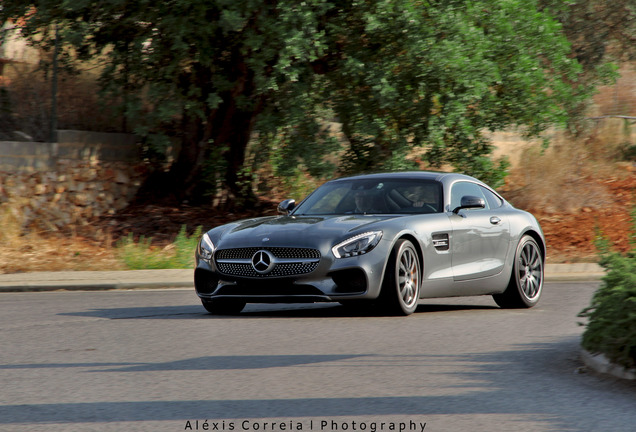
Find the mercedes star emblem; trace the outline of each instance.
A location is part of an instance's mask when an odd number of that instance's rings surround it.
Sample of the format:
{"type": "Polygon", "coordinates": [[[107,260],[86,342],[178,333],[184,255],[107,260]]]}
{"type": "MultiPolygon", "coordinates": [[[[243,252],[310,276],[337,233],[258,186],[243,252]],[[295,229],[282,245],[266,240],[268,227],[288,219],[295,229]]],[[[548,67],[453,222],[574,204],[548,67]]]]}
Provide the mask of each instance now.
{"type": "Polygon", "coordinates": [[[254,269],[257,273],[261,274],[265,274],[271,271],[274,265],[274,259],[270,252],[263,250],[258,250],[253,256],[251,261],[254,269]]]}

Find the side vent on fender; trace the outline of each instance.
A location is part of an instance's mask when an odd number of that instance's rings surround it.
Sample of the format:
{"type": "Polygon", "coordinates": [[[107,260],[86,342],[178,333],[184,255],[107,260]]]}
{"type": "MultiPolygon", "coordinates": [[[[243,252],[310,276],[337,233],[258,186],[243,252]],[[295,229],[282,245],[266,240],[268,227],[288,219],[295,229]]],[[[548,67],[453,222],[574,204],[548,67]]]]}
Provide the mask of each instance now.
{"type": "Polygon", "coordinates": [[[436,250],[439,251],[448,251],[450,247],[449,246],[449,236],[446,232],[442,234],[433,234],[432,237],[433,244],[436,250]]]}

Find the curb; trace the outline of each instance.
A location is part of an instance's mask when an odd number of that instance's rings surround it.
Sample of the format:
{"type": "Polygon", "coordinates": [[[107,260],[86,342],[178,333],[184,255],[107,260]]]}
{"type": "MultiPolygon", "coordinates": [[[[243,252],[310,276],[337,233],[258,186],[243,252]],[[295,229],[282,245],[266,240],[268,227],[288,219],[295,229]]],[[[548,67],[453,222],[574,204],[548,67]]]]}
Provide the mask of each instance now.
{"type": "Polygon", "coordinates": [[[545,267],[545,281],[551,282],[554,281],[596,281],[601,279],[606,273],[603,267],[595,263],[575,263],[573,264],[547,264],[545,267]]]}
{"type": "Polygon", "coordinates": [[[546,273],[544,277],[544,282],[587,282],[600,281],[605,274],[603,273],[592,273],[578,274],[560,273],[556,273],[550,274],[546,273]]]}
{"type": "Polygon", "coordinates": [[[624,367],[613,363],[603,354],[593,354],[585,350],[582,350],[581,357],[585,365],[598,373],[610,375],[616,378],[627,380],[636,380],[636,369],[627,369],[624,367]]]}
{"type": "Polygon", "coordinates": [[[35,292],[64,290],[77,291],[121,290],[144,289],[179,288],[194,288],[193,273],[192,269],[166,269],[162,270],[103,271],[75,271],[41,272],[14,274],[0,274],[0,292],[35,292]]]}
{"type": "Polygon", "coordinates": [[[34,292],[57,291],[99,291],[122,290],[149,289],[186,288],[194,288],[193,282],[125,282],[103,283],[70,284],[66,283],[27,283],[16,285],[4,285],[0,286],[0,293],[7,292],[34,292]]]}

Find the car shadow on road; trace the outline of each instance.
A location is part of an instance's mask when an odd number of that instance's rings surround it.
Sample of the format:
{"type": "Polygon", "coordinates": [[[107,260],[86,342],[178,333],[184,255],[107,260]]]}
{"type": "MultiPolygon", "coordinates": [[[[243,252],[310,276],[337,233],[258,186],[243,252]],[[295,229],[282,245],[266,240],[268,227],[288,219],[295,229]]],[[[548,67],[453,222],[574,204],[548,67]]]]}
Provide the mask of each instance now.
{"type": "MultiPolygon", "coordinates": [[[[368,317],[383,317],[390,316],[371,308],[354,308],[337,304],[315,305],[282,305],[278,304],[267,307],[262,305],[255,306],[250,310],[250,305],[239,315],[234,317],[288,317],[292,318],[311,317],[337,317],[344,318],[349,317],[353,318],[368,317]]],[[[413,315],[427,313],[478,310],[485,310],[500,309],[495,306],[463,304],[420,304],[413,315]]]]}
{"type": "MultiPolygon", "coordinates": [[[[123,308],[97,308],[84,311],[60,313],[63,316],[75,316],[110,319],[173,319],[177,320],[192,319],[231,319],[264,318],[346,318],[378,317],[387,316],[373,310],[367,309],[358,309],[330,303],[321,303],[317,304],[250,304],[238,315],[215,315],[207,313],[203,307],[198,305],[160,306],[131,307],[123,308]]],[[[495,306],[486,305],[456,304],[420,304],[414,315],[433,313],[500,309],[495,306]]]]}
{"type": "Polygon", "coordinates": [[[374,357],[370,354],[300,354],[296,355],[242,355],[208,356],[165,362],[92,362],[70,363],[36,363],[0,365],[0,371],[7,370],[21,370],[86,368],[88,372],[94,373],[109,372],[146,372],[169,371],[204,371],[227,370],[254,370],[285,367],[292,367],[314,365],[324,363],[354,361],[358,359],[374,357]]]}

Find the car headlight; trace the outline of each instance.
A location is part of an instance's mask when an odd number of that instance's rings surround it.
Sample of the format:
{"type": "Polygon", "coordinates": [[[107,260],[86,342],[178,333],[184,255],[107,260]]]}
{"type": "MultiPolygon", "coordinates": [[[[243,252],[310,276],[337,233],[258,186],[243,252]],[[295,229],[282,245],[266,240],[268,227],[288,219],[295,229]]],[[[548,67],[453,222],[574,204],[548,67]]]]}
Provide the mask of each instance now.
{"type": "Polygon", "coordinates": [[[336,258],[341,258],[355,256],[364,254],[372,250],[379,242],[382,236],[382,231],[376,231],[372,232],[368,232],[354,236],[336,245],[332,248],[332,252],[336,258]]]}
{"type": "Polygon", "coordinates": [[[212,257],[215,247],[213,243],[210,239],[207,233],[204,233],[199,243],[198,248],[198,254],[200,258],[209,263],[212,257]]]}

